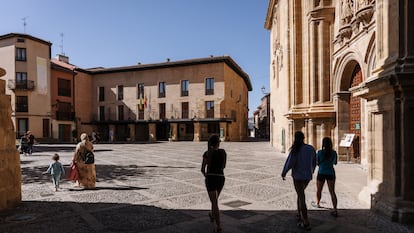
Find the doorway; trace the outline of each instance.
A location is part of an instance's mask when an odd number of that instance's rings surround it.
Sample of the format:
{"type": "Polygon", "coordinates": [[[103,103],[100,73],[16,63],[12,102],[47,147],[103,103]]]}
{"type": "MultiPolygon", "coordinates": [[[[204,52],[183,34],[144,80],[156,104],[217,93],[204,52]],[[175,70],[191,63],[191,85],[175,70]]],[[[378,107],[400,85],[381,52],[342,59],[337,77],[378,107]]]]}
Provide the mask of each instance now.
{"type": "MultiPolygon", "coordinates": [[[[361,135],[361,98],[357,96],[353,96],[351,93],[350,97],[349,112],[350,112],[349,125],[349,133],[355,134],[350,151],[350,156],[355,162],[360,163],[361,157],[360,153],[361,135]]],[[[362,81],[362,72],[360,66],[357,64],[353,72],[350,87],[351,89],[359,85],[362,81]]]]}

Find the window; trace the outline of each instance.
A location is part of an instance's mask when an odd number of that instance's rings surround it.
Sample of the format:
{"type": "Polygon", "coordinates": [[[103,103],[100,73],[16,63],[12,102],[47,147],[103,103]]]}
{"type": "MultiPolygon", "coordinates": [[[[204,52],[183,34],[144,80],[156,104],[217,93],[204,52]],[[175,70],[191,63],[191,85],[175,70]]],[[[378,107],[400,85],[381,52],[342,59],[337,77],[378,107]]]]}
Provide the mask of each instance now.
{"type": "Polygon", "coordinates": [[[119,100],[123,100],[124,98],[124,94],[123,85],[119,85],[118,87],[117,85],[117,99],[119,100]]]}
{"type": "Polygon", "coordinates": [[[62,96],[71,97],[71,80],[64,79],[58,78],[58,96],[62,96]]]}
{"type": "Polygon", "coordinates": [[[206,80],[205,91],[205,95],[214,95],[214,78],[207,78],[206,80]]]}
{"type": "Polygon", "coordinates": [[[118,120],[120,121],[124,120],[124,106],[122,105],[118,105],[118,120]]]}
{"type": "Polygon", "coordinates": [[[103,106],[99,106],[99,121],[105,121],[105,107],[103,106]]]}
{"type": "Polygon", "coordinates": [[[16,89],[27,89],[27,84],[28,82],[27,77],[27,73],[25,72],[16,72],[16,89]]]}
{"type": "Polygon", "coordinates": [[[42,135],[45,139],[46,138],[50,137],[50,120],[46,118],[41,121],[43,121],[43,125],[42,135]]]}
{"type": "Polygon", "coordinates": [[[58,120],[72,120],[72,107],[71,103],[67,102],[63,102],[59,101],[57,105],[56,118],[58,120]]]}
{"type": "Polygon", "coordinates": [[[26,48],[16,48],[16,61],[26,61],[27,57],[26,56],[26,48]]]}
{"type": "Polygon", "coordinates": [[[214,118],[214,101],[207,101],[205,102],[206,104],[206,118],[214,118]]]}
{"type": "Polygon", "coordinates": [[[23,38],[19,38],[18,37],[17,42],[22,43],[26,42],[25,41],[25,39],[23,38]]]}
{"type": "Polygon", "coordinates": [[[137,107],[138,111],[137,109],[138,114],[138,118],[136,119],[140,120],[144,120],[144,109],[138,105],[137,107]]]}
{"type": "Polygon", "coordinates": [[[28,112],[28,97],[26,96],[16,96],[15,111],[18,112],[28,112]]]}
{"type": "Polygon", "coordinates": [[[181,83],[181,96],[188,96],[189,94],[189,80],[182,80],[181,83]]]}
{"type": "Polygon", "coordinates": [[[105,87],[99,87],[98,90],[98,100],[101,102],[105,101],[105,87]]]}
{"type": "Polygon", "coordinates": [[[143,99],[144,97],[144,93],[145,95],[144,90],[144,85],[143,83],[139,83],[138,85],[137,83],[137,99],[141,99],[141,98],[143,99]]]}
{"type": "Polygon", "coordinates": [[[18,118],[16,119],[17,121],[17,137],[19,138],[25,134],[28,130],[28,118],[18,118]]]}
{"type": "Polygon", "coordinates": [[[188,119],[189,117],[189,103],[187,102],[182,102],[182,119],[188,119]]]}
{"type": "Polygon", "coordinates": [[[165,119],[166,113],[166,107],[165,103],[160,103],[159,106],[159,119],[165,119]]]}
{"type": "Polygon", "coordinates": [[[159,85],[158,97],[160,98],[164,98],[166,95],[166,89],[165,82],[160,82],[159,85]]]}

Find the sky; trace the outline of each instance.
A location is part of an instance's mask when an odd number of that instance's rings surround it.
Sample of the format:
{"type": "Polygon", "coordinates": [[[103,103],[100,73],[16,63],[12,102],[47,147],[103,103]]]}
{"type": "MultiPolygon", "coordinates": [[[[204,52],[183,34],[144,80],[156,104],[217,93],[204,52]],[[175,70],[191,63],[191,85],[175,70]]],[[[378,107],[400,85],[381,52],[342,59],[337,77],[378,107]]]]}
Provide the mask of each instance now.
{"type": "Polygon", "coordinates": [[[260,104],[263,96],[262,87],[265,86],[265,92],[269,92],[270,32],[264,28],[264,24],[269,0],[110,0],[0,0],[0,35],[11,33],[25,33],[52,42],[52,57],[62,53],[69,57],[71,63],[81,68],[103,67],[107,68],[132,65],[139,63],[146,64],[164,62],[170,57],[171,61],[227,55],[231,56],[242,69],[249,75],[253,88],[249,93],[249,118],[260,104]]]}

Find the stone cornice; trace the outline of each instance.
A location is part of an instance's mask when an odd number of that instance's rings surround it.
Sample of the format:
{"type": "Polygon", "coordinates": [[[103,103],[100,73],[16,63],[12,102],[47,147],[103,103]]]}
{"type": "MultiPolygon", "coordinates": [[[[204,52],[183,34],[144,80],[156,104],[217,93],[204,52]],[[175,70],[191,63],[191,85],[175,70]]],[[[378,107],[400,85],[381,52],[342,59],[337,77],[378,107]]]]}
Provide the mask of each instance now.
{"type": "Polygon", "coordinates": [[[267,10],[267,14],[266,16],[264,28],[270,30],[271,30],[272,26],[273,17],[274,11],[273,13],[274,7],[278,2],[280,0],[269,0],[268,8],[267,10]]]}
{"type": "Polygon", "coordinates": [[[313,10],[308,13],[309,21],[322,20],[326,20],[332,22],[334,19],[335,8],[333,7],[320,7],[313,10]]]}

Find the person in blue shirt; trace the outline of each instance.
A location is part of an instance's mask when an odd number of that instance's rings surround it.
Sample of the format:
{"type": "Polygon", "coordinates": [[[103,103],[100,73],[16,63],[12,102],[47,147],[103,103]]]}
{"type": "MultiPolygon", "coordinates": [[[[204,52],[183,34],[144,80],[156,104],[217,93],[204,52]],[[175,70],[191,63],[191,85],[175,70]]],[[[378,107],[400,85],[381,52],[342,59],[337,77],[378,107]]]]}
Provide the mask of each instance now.
{"type": "Polygon", "coordinates": [[[308,219],[305,194],[305,190],[307,186],[312,178],[316,165],[316,153],[314,148],[310,145],[304,143],[304,135],[301,131],[297,131],[294,135],[294,140],[293,144],[290,149],[290,152],[286,161],[281,175],[284,181],[287,173],[291,168],[292,174],[295,190],[297,194],[297,212],[298,210],[297,218],[299,222],[298,226],[306,230],[311,230],[310,224],[308,219]]]}
{"type": "Polygon", "coordinates": [[[55,187],[55,191],[58,191],[59,186],[60,182],[60,178],[65,175],[65,171],[63,166],[59,161],[59,156],[58,154],[54,154],[54,155],[52,158],[53,162],[51,162],[46,172],[42,173],[45,174],[51,174],[52,176],[52,181],[55,187]]]}
{"type": "Polygon", "coordinates": [[[326,180],[330,194],[333,206],[333,210],[331,213],[334,217],[338,217],[337,210],[337,197],[335,191],[335,183],[336,177],[334,167],[337,163],[337,153],[332,147],[332,141],[329,137],[325,137],[322,141],[322,149],[317,152],[317,165],[319,166],[317,178],[317,185],[316,200],[315,207],[320,207],[320,202],[322,195],[322,189],[326,180]]]}

